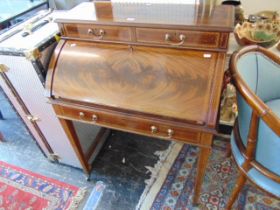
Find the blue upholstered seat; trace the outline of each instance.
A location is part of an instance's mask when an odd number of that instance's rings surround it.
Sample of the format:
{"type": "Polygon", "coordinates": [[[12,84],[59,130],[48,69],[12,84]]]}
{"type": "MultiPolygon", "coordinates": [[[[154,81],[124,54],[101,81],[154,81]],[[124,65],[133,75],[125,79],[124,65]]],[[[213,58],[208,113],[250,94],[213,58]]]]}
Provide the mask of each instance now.
{"type": "MultiPolygon", "coordinates": [[[[256,160],[267,168],[273,172],[278,175],[280,175],[280,137],[278,136],[261,120],[259,125],[258,136],[258,141],[256,151],[256,160]]],[[[268,101],[266,104],[270,107],[275,114],[280,118],[280,99],[276,99],[274,100],[268,101]]]]}
{"type": "MultiPolygon", "coordinates": [[[[257,148],[256,153],[256,160],[269,169],[275,173],[279,175],[280,167],[280,138],[261,120],[259,127],[259,131],[257,148]]],[[[280,184],[268,178],[258,171],[253,168],[248,171],[248,175],[251,180],[256,183],[262,188],[276,196],[280,197],[280,184]]],[[[238,165],[240,166],[244,163],[245,159],[240,152],[235,142],[234,136],[232,133],[231,137],[231,141],[232,153],[238,165]]],[[[280,118],[280,99],[275,99],[266,103],[280,118]]]]}
{"type": "Polygon", "coordinates": [[[227,207],[229,210],[246,180],[248,178],[260,187],[274,195],[280,198],[280,106],[280,58],[278,58],[263,48],[251,46],[235,53],[231,61],[231,71],[233,75],[233,79],[237,89],[238,119],[231,137],[231,147],[233,156],[238,166],[245,172],[240,175],[237,186],[234,190],[231,198],[227,207]],[[251,135],[252,140],[249,147],[248,137],[251,135]],[[261,171],[257,166],[261,166],[261,171]],[[250,126],[251,123],[256,126],[250,126]]]}
{"type": "MultiPolygon", "coordinates": [[[[250,52],[238,59],[237,68],[240,75],[245,82],[254,93],[265,103],[271,100],[276,99],[280,99],[280,65],[272,61],[266,56],[258,52],[250,52]]],[[[237,96],[238,101],[239,117],[239,127],[244,145],[248,145],[246,144],[247,138],[252,111],[249,105],[245,102],[239,92],[237,96]]]]}
{"type": "MultiPolygon", "coordinates": [[[[273,62],[266,56],[257,52],[250,52],[240,58],[237,65],[238,67],[238,71],[246,83],[250,88],[267,106],[271,108],[274,113],[280,118],[280,65],[273,62]]],[[[261,120],[259,127],[258,140],[256,152],[256,160],[267,167],[267,168],[280,175],[280,137],[278,136],[261,120]]],[[[240,134],[244,145],[247,145],[247,139],[252,110],[239,93],[238,92],[239,126],[240,134]]]]}

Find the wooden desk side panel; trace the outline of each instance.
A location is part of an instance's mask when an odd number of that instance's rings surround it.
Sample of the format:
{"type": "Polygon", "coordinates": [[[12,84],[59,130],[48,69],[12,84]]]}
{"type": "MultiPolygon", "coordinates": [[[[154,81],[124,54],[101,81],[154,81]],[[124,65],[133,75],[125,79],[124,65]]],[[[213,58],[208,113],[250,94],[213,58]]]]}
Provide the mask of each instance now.
{"type": "Polygon", "coordinates": [[[219,118],[220,102],[222,90],[223,81],[224,71],[225,66],[226,54],[224,53],[219,53],[218,56],[217,62],[215,68],[215,74],[212,81],[212,88],[213,88],[211,92],[212,93],[211,100],[209,108],[208,122],[208,126],[212,128],[216,128],[219,118]]]}

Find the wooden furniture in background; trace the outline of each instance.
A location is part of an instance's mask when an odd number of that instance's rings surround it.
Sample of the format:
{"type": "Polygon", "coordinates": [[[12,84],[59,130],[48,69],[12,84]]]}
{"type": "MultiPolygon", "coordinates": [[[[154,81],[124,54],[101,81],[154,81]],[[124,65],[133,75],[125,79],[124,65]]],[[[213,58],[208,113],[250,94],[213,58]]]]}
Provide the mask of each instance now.
{"type": "MultiPolygon", "coordinates": [[[[204,5],[170,4],[136,4],[122,3],[96,2],[81,4],[69,12],[62,18],[56,20],[60,26],[62,37],[53,55],[47,77],[46,88],[48,96],[73,146],[78,154],[79,146],[77,137],[72,125],[72,120],[98,125],[105,127],[168,140],[176,140],[195,145],[200,146],[197,175],[194,192],[194,203],[198,203],[199,193],[211,148],[213,136],[216,132],[225,60],[228,43],[229,32],[233,30],[233,11],[231,6],[218,6],[213,8],[205,13],[204,5]]],[[[85,172],[89,173],[91,167],[80,157],[85,172]]]]}
{"type": "Polygon", "coordinates": [[[249,46],[233,54],[230,66],[231,72],[233,76],[233,80],[237,90],[238,107],[239,113],[234,128],[231,141],[232,154],[240,170],[240,174],[227,206],[227,209],[231,210],[233,204],[246,181],[248,179],[264,190],[275,196],[280,197],[280,173],[279,160],[280,138],[280,78],[280,57],[263,48],[255,46],[249,46]]]}

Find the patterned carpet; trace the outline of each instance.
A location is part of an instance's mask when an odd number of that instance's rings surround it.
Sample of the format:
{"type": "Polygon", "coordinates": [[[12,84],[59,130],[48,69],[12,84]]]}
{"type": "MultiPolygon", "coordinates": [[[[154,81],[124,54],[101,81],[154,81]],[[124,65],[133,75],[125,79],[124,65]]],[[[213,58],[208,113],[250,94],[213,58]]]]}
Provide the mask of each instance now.
{"type": "Polygon", "coordinates": [[[83,199],[85,194],[85,190],[72,185],[61,182],[54,179],[48,178],[43,176],[9,164],[0,161],[0,209],[3,210],[7,209],[8,210],[35,209],[38,210],[52,210],[77,209],[80,203],[83,199]]]}
{"type": "Polygon", "coordinates": [[[93,194],[93,198],[97,198],[93,192],[99,181],[103,182],[106,188],[104,189],[96,210],[131,210],[135,208],[142,193],[146,186],[145,181],[151,179],[152,175],[156,170],[154,167],[164,155],[165,151],[168,150],[170,142],[166,141],[117,131],[113,131],[99,154],[93,162],[92,166],[91,181],[86,181],[86,177],[82,170],[64,165],[50,162],[45,158],[26,128],[7,100],[0,87],[0,109],[3,113],[5,120],[0,120],[0,130],[3,134],[6,142],[0,143],[0,160],[5,162],[51,178],[82,188],[86,187],[89,196],[93,194]]]}
{"type": "MultiPolygon", "coordinates": [[[[198,154],[198,148],[193,146],[184,145],[169,171],[164,181],[158,189],[157,193],[153,193],[155,197],[152,202],[143,202],[140,209],[150,209],[157,210],[162,209],[167,210],[180,209],[189,210],[208,209],[213,210],[224,209],[235,183],[238,173],[237,169],[234,162],[231,158],[225,158],[226,145],[226,141],[214,140],[214,146],[207,169],[206,175],[203,184],[200,197],[200,206],[193,206],[191,203],[193,195],[194,183],[195,178],[196,162],[198,154]]],[[[267,194],[253,186],[251,183],[247,182],[235,204],[233,209],[244,210],[242,209],[251,210],[261,210],[280,209],[280,201],[273,198],[267,194]]],[[[148,194],[146,200],[149,200],[148,196],[153,196],[148,194]]]]}

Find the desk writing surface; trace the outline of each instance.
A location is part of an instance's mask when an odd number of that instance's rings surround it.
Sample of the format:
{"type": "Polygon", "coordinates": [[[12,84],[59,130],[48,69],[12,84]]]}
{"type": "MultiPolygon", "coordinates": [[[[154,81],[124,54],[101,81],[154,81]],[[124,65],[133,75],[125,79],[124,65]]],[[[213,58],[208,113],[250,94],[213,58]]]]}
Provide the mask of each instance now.
{"type": "Polygon", "coordinates": [[[163,27],[190,28],[204,30],[209,30],[232,31],[233,27],[233,16],[234,14],[231,6],[225,5],[219,5],[212,7],[204,3],[194,4],[171,4],[173,3],[165,4],[159,3],[155,4],[149,3],[137,3],[129,2],[125,3],[111,2],[84,2],[68,12],[64,15],[56,19],[56,22],[63,23],[82,23],[80,22],[88,23],[110,25],[142,26],[147,24],[151,27],[163,27]]]}
{"type": "Polygon", "coordinates": [[[132,49],[126,45],[67,41],[60,53],[53,79],[52,94],[56,97],[117,108],[179,119],[190,121],[206,122],[206,120],[211,102],[211,95],[213,91],[213,79],[218,58],[218,53],[214,52],[208,53],[204,51],[198,51],[149,47],[134,46],[132,49]],[[205,59],[205,55],[210,57],[205,59]]]}

